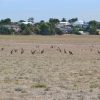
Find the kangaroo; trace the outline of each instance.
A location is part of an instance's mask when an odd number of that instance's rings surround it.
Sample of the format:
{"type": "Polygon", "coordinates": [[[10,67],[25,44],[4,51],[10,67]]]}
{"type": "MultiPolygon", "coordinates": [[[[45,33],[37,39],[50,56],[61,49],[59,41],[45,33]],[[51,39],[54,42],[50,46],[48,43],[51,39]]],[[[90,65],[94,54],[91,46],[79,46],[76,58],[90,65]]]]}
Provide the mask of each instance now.
{"type": "Polygon", "coordinates": [[[1,50],[4,50],[4,48],[1,48],[1,50]]]}
{"type": "Polygon", "coordinates": [[[44,53],[44,49],[43,51],[42,49],[41,54],[44,53]]]}
{"type": "Polygon", "coordinates": [[[50,48],[54,48],[52,45],[50,48]]]}
{"type": "Polygon", "coordinates": [[[18,50],[16,49],[13,50],[16,52],[18,52],[18,50]]]}
{"type": "Polygon", "coordinates": [[[98,54],[100,54],[100,51],[98,51],[98,54]]]}
{"type": "Polygon", "coordinates": [[[13,50],[12,49],[10,53],[13,54],[13,50]]]}
{"type": "Polygon", "coordinates": [[[24,50],[22,50],[21,53],[22,55],[24,52],[24,50]]]}
{"type": "Polygon", "coordinates": [[[34,54],[35,54],[36,50],[34,51],[31,50],[31,53],[34,54]]]}
{"type": "Polygon", "coordinates": [[[64,48],[64,53],[67,53],[65,49],[64,48]]]}
{"type": "Polygon", "coordinates": [[[73,54],[70,50],[69,53],[70,55],[74,55],[73,54]]]}

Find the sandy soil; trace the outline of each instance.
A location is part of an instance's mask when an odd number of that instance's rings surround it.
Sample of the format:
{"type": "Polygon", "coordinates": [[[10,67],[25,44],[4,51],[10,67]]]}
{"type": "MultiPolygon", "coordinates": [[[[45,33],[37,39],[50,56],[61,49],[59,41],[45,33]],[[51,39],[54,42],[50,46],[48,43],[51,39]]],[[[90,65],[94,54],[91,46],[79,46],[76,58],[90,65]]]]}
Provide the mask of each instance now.
{"type": "Polygon", "coordinates": [[[97,52],[100,51],[100,42],[98,41],[92,41],[92,40],[100,38],[100,36],[79,36],[70,35],[66,36],[51,36],[47,37],[39,36],[34,36],[34,38],[66,38],[63,40],[39,40],[21,40],[11,39],[13,40],[7,39],[0,39],[0,100],[100,100],[100,54],[97,52]],[[35,54],[31,54],[31,50],[34,51],[36,50],[35,54]],[[73,54],[72,56],[69,52],[70,50],[73,54]],[[80,38],[83,39],[87,39],[81,41],[80,38]],[[44,50],[44,53],[41,53],[42,50],[44,50]],[[79,38],[79,41],[77,41],[77,38],[79,38]],[[24,49],[24,51],[21,55],[21,53],[24,49]],[[91,39],[89,40],[89,42],[87,38],[91,39]],[[13,51],[16,49],[18,51],[13,51]],[[64,51],[65,48],[66,54],[64,51]],[[69,40],[64,40],[67,39],[69,40]]]}

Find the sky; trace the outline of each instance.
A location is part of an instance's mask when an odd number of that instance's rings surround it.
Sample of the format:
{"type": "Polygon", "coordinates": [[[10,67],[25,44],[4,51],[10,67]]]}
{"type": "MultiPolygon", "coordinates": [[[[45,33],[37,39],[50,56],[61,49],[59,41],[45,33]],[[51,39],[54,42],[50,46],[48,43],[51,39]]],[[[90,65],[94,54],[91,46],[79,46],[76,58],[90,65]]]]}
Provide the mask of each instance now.
{"type": "Polygon", "coordinates": [[[83,20],[87,22],[91,20],[95,20],[100,22],[100,0],[0,0],[0,20],[8,18],[10,18],[12,22],[18,22],[19,20],[23,20],[27,21],[28,19],[28,18],[32,17],[34,18],[34,22],[38,22],[42,20],[47,21],[49,21],[50,18],[56,18],[60,20],[63,18],[67,18],[65,19],[68,20],[72,18],[76,18],[76,16],[79,20],[83,20]]]}

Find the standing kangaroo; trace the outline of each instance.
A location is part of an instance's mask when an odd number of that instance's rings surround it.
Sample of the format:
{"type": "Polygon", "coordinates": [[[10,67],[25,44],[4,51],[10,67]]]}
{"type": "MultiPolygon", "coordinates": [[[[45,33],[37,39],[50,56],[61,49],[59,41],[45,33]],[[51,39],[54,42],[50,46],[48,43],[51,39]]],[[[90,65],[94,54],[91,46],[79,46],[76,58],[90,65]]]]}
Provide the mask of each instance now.
{"type": "Polygon", "coordinates": [[[24,50],[22,50],[21,53],[22,55],[24,52],[24,50]]]}
{"type": "Polygon", "coordinates": [[[73,54],[70,50],[69,53],[70,55],[74,55],[73,54]]]}
{"type": "Polygon", "coordinates": [[[42,49],[41,54],[44,53],[44,49],[43,51],[42,49]]]}
{"type": "Polygon", "coordinates": [[[65,55],[67,53],[65,49],[64,50],[65,55]]]}
{"type": "Polygon", "coordinates": [[[12,49],[10,53],[13,54],[13,50],[12,49]]]}
{"type": "Polygon", "coordinates": [[[36,50],[34,51],[31,50],[31,53],[34,54],[35,54],[36,50]]]}

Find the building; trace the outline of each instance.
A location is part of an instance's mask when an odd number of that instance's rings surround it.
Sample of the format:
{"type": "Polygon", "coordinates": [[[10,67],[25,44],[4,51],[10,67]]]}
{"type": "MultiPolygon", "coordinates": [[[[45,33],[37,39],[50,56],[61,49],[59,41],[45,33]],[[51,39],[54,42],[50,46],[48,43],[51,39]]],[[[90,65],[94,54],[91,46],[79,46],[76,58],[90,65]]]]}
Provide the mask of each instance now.
{"type": "Polygon", "coordinates": [[[71,24],[74,26],[81,26],[81,28],[84,23],[85,25],[85,21],[81,20],[79,20],[71,24]]]}
{"type": "Polygon", "coordinates": [[[9,29],[14,29],[16,31],[14,32],[18,32],[22,29],[18,26],[16,25],[2,25],[5,27],[9,29]]]}
{"type": "Polygon", "coordinates": [[[89,25],[88,23],[84,23],[82,26],[83,29],[87,28],[89,25]]]}
{"type": "Polygon", "coordinates": [[[98,22],[98,29],[100,29],[100,22],[98,22]]]}
{"type": "Polygon", "coordinates": [[[29,25],[28,24],[34,25],[33,24],[32,22],[18,22],[19,26],[21,24],[29,25]]]}
{"type": "Polygon", "coordinates": [[[69,26],[65,26],[65,27],[59,29],[63,31],[64,31],[68,34],[72,32],[73,29],[69,26]]]}
{"type": "Polygon", "coordinates": [[[97,32],[100,36],[100,29],[97,29],[97,32]]]}
{"type": "Polygon", "coordinates": [[[60,28],[66,26],[71,25],[71,23],[67,22],[61,22],[55,26],[58,28],[60,28]]]}

